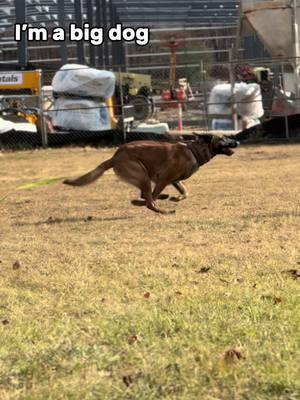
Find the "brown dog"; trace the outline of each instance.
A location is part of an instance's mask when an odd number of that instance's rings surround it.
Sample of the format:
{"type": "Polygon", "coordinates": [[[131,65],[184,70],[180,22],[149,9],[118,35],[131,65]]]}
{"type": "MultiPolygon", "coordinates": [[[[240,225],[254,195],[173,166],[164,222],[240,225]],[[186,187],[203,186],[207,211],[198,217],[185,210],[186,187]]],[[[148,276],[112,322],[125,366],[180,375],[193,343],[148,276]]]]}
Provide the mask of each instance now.
{"type": "Polygon", "coordinates": [[[138,141],[125,144],[118,149],[111,159],[105,161],[92,171],[74,180],[65,180],[64,183],[69,185],[78,186],[90,184],[103,175],[106,170],[113,168],[116,175],[128,183],[140,189],[143,200],[134,200],[131,204],[138,205],[145,205],[150,209],[156,212],[165,214],[176,212],[174,211],[164,211],[157,206],[156,201],[166,186],[172,184],[179,192],[181,196],[176,198],[177,201],[184,199],[187,195],[186,189],[180,181],[187,179],[203,165],[209,161],[218,154],[224,154],[230,156],[234,153],[231,149],[238,146],[238,142],[234,139],[207,134],[197,136],[195,139],[184,143],[172,143],[149,141],[138,141]],[[152,192],[152,182],[156,183],[152,192]]]}

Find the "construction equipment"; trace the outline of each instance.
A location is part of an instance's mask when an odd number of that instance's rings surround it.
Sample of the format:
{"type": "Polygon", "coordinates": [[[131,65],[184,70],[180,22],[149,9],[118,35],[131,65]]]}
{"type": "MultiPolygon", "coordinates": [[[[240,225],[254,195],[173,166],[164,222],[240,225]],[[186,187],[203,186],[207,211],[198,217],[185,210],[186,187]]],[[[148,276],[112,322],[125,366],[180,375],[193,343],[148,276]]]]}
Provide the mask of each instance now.
{"type": "Polygon", "coordinates": [[[4,119],[14,122],[23,121],[39,126],[39,97],[41,89],[41,70],[31,70],[29,71],[0,71],[0,116],[4,119]]]}
{"type": "Polygon", "coordinates": [[[143,121],[151,117],[154,109],[152,97],[152,84],[150,75],[122,72],[115,72],[116,80],[115,100],[116,104],[117,114],[120,116],[122,105],[129,105],[133,106],[133,116],[135,120],[143,121]]]}
{"type": "Polygon", "coordinates": [[[170,52],[170,61],[169,84],[169,90],[162,90],[162,99],[167,107],[177,107],[177,102],[180,101],[186,100],[187,96],[186,92],[183,87],[179,84],[179,88],[176,88],[176,69],[177,57],[176,55],[178,48],[185,46],[185,37],[175,32],[162,35],[161,39],[161,43],[162,47],[168,48],[170,52]],[[176,102],[171,102],[175,100],[176,102]]]}

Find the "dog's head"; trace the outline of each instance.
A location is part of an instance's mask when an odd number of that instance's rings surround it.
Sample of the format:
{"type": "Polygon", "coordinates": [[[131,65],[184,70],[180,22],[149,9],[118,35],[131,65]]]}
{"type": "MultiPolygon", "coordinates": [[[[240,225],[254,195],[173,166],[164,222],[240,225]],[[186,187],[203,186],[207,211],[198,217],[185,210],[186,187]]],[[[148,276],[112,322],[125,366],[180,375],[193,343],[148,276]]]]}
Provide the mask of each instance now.
{"type": "Polygon", "coordinates": [[[219,136],[211,134],[207,134],[199,135],[198,133],[197,138],[198,141],[203,141],[210,146],[211,150],[216,154],[223,154],[229,156],[233,155],[235,151],[231,150],[239,146],[239,142],[233,138],[225,136],[219,136]]]}

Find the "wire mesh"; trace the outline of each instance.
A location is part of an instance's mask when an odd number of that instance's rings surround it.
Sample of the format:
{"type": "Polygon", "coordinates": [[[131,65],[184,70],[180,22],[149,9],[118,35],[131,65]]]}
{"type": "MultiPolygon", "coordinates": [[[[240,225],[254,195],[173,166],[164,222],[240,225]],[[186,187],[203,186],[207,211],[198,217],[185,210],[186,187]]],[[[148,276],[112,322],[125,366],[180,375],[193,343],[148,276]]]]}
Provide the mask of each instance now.
{"type": "Polygon", "coordinates": [[[176,69],[176,88],[171,88],[169,82],[169,69],[162,65],[148,73],[143,69],[125,73],[123,67],[115,67],[116,85],[110,101],[96,94],[55,93],[52,85],[54,76],[64,72],[53,69],[38,71],[39,80],[36,88],[28,92],[24,83],[32,71],[13,72],[22,75],[23,84],[14,91],[9,85],[4,86],[1,76],[12,74],[9,70],[0,73],[0,116],[2,123],[6,121],[8,129],[2,128],[0,135],[0,146],[14,148],[77,145],[113,145],[134,140],[173,140],[174,136],[192,132],[196,130],[200,132],[256,129],[263,136],[274,138],[298,138],[300,122],[299,113],[299,93],[297,77],[294,72],[295,59],[276,59],[232,61],[228,60],[221,62],[203,62],[176,69]],[[246,92],[251,86],[260,90],[255,97],[246,92]],[[244,98],[239,91],[241,86],[246,93],[244,98]],[[237,127],[233,126],[236,117],[237,127]],[[220,94],[213,96],[214,91],[220,94]]]}

